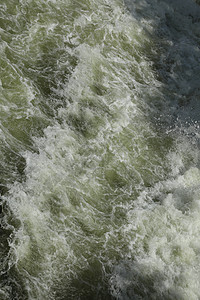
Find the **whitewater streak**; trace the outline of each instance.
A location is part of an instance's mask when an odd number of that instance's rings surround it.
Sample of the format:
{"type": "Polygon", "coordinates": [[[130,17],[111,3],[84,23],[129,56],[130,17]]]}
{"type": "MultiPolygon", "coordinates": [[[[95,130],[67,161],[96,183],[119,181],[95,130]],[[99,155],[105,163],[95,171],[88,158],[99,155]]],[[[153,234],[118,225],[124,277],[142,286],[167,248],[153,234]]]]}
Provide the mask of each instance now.
{"type": "Polygon", "coordinates": [[[200,168],[199,130],[200,18],[200,8],[194,0],[123,0],[48,0],[2,0],[0,6],[0,149],[1,224],[2,226],[0,299],[57,299],[117,299],[121,300],[138,299],[173,299],[196,300],[200,298],[200,168]]]}

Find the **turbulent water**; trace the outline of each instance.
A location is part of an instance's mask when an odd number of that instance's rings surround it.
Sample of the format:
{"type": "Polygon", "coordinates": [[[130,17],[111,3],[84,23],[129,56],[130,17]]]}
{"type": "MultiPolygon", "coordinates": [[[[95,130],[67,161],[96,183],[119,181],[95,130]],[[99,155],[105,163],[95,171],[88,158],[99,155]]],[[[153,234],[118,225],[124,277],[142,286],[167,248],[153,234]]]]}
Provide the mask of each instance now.
{"type": "Polygon", "coordinates": [[[192,0],[6,0],[1,0],[0,5],[0,189],[1,193],[0,300],[20,299],[25,300],[107,300],[116,299],[121,300],[160,299],[196,300],[200,299],[200,62],[200,2],[192,0]]]}

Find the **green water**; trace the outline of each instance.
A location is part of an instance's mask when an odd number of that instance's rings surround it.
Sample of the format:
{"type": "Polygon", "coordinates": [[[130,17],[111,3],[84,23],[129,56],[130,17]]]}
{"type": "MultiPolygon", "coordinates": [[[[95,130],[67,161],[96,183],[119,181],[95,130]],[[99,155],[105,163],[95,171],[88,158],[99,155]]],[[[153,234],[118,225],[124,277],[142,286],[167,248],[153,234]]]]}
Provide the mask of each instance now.
{"type": "Polygon", "coordinates": [[[97,0],[45,0],[0,0],[0,133],[1,255],[0,299],[58,300],[110,300],[165,299],[196,300],[200,298],[200,223],[199,114],[200,8],[194,0],[179,1],[97,0]]]}

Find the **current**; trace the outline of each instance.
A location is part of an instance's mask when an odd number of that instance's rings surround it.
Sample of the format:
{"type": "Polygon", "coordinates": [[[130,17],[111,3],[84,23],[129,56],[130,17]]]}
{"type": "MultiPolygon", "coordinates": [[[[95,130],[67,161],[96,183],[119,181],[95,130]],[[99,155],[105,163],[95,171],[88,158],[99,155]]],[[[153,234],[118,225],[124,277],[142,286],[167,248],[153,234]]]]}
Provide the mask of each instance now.
{"type": "Polygon", "coordinates": [[[0,0],[0,212],[1,222],[0,235],[0,300],[200,300],[200,43],[200,0],[0,0]]]}

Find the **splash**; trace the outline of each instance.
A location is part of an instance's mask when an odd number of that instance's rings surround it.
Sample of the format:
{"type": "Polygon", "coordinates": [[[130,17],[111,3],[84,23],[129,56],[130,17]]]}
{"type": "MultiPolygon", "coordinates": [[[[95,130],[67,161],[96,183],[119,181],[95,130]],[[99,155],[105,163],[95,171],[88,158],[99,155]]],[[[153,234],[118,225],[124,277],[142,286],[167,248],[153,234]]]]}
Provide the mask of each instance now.
{"type": "Polygon", "coordinates": [[[185,1],[184,5],[178,1],[88,1],[14,1],[4,2],[0,5],[3,22],[0,21],[2,42],[1,47],[1,121],[0,142],[2,201],[2,225],[4,237],[2,251],[2,276],[1,291],[3,299],[160,299],[199,299],[199,248],[198,244],[199,224],[199,116],[198,112],[199,42],[199,6],[192,0],[185,1]]]}

